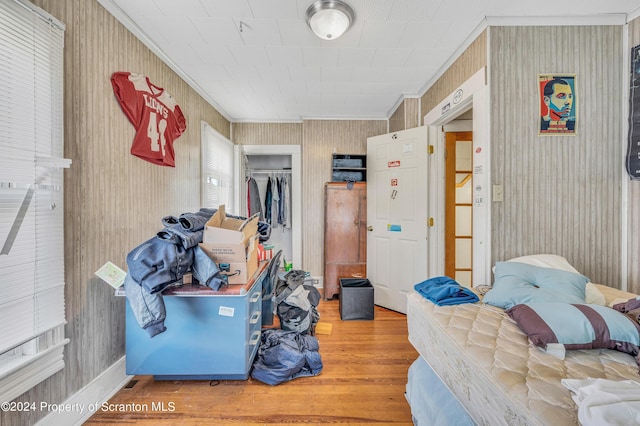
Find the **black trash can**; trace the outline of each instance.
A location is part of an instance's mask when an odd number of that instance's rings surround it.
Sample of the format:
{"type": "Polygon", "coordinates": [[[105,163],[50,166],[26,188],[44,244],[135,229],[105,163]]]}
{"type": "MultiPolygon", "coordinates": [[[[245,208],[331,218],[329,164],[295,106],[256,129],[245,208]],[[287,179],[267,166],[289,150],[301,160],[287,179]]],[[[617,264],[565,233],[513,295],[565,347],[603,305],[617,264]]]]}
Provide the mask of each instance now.
{"type": "Polygon", "coordinates": [[[340,315],[342,320],[351,320],[355,319],[374,320],[374,288],[368,279],[364,278],[340,278],[340,288],[339,303],[340,315]]]}

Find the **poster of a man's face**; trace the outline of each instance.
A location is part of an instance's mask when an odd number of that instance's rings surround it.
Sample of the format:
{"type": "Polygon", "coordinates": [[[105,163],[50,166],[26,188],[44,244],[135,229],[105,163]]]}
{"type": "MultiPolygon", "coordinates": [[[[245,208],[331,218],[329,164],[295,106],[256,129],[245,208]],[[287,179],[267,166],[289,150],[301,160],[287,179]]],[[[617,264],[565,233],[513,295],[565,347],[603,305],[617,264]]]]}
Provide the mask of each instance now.
{"type": "Polygon", "coordinates": [[[576,123],[575,84],[575,75],[538,75],[538,79],[540,99],[540,127],[539,131],[540,135],[547,135],[552,134],[575,135],[576,123]]]}

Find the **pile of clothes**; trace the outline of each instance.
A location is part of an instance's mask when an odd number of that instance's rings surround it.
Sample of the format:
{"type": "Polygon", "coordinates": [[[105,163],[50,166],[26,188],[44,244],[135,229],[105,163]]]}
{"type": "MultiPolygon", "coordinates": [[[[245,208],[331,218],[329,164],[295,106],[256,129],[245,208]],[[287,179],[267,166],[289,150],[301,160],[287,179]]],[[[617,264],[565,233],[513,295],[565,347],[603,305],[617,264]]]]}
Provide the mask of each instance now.
{"type": "Polygon", "coordinates": [[[611,307],[616,310],[624,314],[628,317],[635,322],[640,323],[640,298],[632,298],[624,302],[616,303],[611,307]]]}
{"type": "Polygon", "coordinates": [[[261,343],[253,365],[251,376],[255,379],[271,385],[276,385],[300,377],[319,375],[322,370],[323,366],[319,350],[319,344],[315,335],[315,326],[320,317],[317,308],[321,298],[319,291],[312,284],[304,284],[309,273],[299,270],[291,270],[283,276],[279,275],[275,286],[275,299],[277,315],[280,321],[281,329],[274,329],[263,331],[261,338],[261,343]]]}
{"type": "Polygon", "coordinates": [[[462,286],[453,279],[447,276],[441,276],[428,279],[420,283],[414,285],[414,289],[425,298],[430,301],[439,306],[446,306],[467,303],[474,303],[479,301],[479,297],[470,289],[462,286]]]}
{"type": "Polygon", "coordinates": [[[279,329],[270,329],[262,332],[260,345],[251,372],[251,377],[264,383],[275,385],[301,377],[316,376],[322,371],[323,365],[319,352],[319,345],[317,340],[314,336],[301,334],[295,331],[290,331],[279,329]]]}
{"type": "Polygon", "coordinates": [[[581,426],[596,426],[640,424],[640,383],[635,380],[613,380],[598,378],[588,378],[584,379],[562,379],[561,384],[572,392],[572,398],[578,407],[578,419],[581,426]]]}
{"type": "MultiPolygon", "coordinates": [[[[190,272],[200,285],[207,286],[217,291],[227,283],[217,264],[197,245],[203,241],[204,226],[217,210],[203,208],[194,213],[184,213],[178,217],[168,215],[162,219],[163,229],[153,237],[133,249],[126,257],[128,270],[124,283],[125,293],[138,324],[152,337],[166,331],[164,324],[166,313],[162,292],[171,287],[182,285],[184,275],[190,272]]],[[[258,222],[259,238],[261,242],[270,239],[271,226],[264,222],[258,222]]],[[[228,216],[243,219],[236,216],[228,216]]]]}

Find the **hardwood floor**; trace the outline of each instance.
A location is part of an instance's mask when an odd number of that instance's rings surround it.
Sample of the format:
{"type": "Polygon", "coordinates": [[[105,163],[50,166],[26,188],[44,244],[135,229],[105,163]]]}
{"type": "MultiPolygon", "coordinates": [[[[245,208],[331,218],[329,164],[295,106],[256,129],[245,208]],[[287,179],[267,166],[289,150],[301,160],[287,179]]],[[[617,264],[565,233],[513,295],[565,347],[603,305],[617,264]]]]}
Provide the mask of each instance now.
{"type": "Polygon", "coordinates": [[[267,425],[292,423],[358,425],[373,423],[388,425],[412,425],[410,408],[404,396],[408,368],[418,355],[409,342],[405,315],[375,306],[375,320],[361,320],[341,321],[338,300],[322,300],[319,306],[320,322],[331,324],[331,334],[317,334],[324,369],[319,376],[299,378],[273,387],[253,379],[224,381],[155,381],[152,376],[136,376],[107,403],[114,410],[102,410],[95,413],[84,425],[125,424],[176,425],[267,425]]]}

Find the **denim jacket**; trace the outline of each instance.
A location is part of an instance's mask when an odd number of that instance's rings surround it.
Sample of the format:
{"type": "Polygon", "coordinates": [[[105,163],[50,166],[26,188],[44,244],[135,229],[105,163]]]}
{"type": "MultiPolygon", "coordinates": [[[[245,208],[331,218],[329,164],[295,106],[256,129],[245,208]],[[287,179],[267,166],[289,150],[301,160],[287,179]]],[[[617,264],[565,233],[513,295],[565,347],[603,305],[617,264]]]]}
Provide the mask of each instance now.
{"type": "MultiPolygon", "coordinates": [[[[203,230],[206,223],[213,215],[218,210],[215,208],[201,208],[198,212],[192,213],[187,213],[183,214],[178,217],[172,216],[166,216],[162,218],[162,222],[165,227],[171,227],[171,225],[180,224],[182,225],[184,229],[194,231],[203,230]]],[[[270,239],[271,231],[271,225],[265,221],[258,221],[258,226],[259,242],[265,242],[270,239]]],[[[243,220],[247,219],[246,217],[230,215],[226,213],[226,217],[234,218],[243,220]]]]}
{"type": "MultiPolygon", "coordinates": [[[[136,319],[140,327],[145,329],[151,338],[167,330],[164,324],[166,317],[166,311],[162,293],[158,292],[151,293],[135,281],[129,272],[126,277],[124,284],[125,294],[136,319]]],[[[215,290],[219,290],[226,282],[221,276],[219,268],[198,245],[190,249],[193,253],[193,262],[191,266],[193,277],[199,281],[201,285],[205,285],[215,290]]]]}
{"type": "Polygon", "coordinates": [[[155,237],[144,242],[129,253],[127,257],[128,272],[132,279],[150,293],[162,292],[170,285],[181,281],[185,273],[187,273],[193,261],[193,250],[184,247],[181,239],[173,235],[167,238],[155,237]]]}
{"type": "Polygon", "coordinates": [[[166,227],[154,237],[139,245],[127,255],[128,273],[124,282],[125,293],[139,325],[152,337],[165,331],[164,321],[167,315],[161,292],[171,286],[181,283],[184,275],[190,271],[199,282],[216,290],[226,283],[217,265],[198,245],[202,240],[202,230],[209,217],[205,214],[189,214],[181,215],[179,220],[173,221],[163,218],[166,227]]]}

